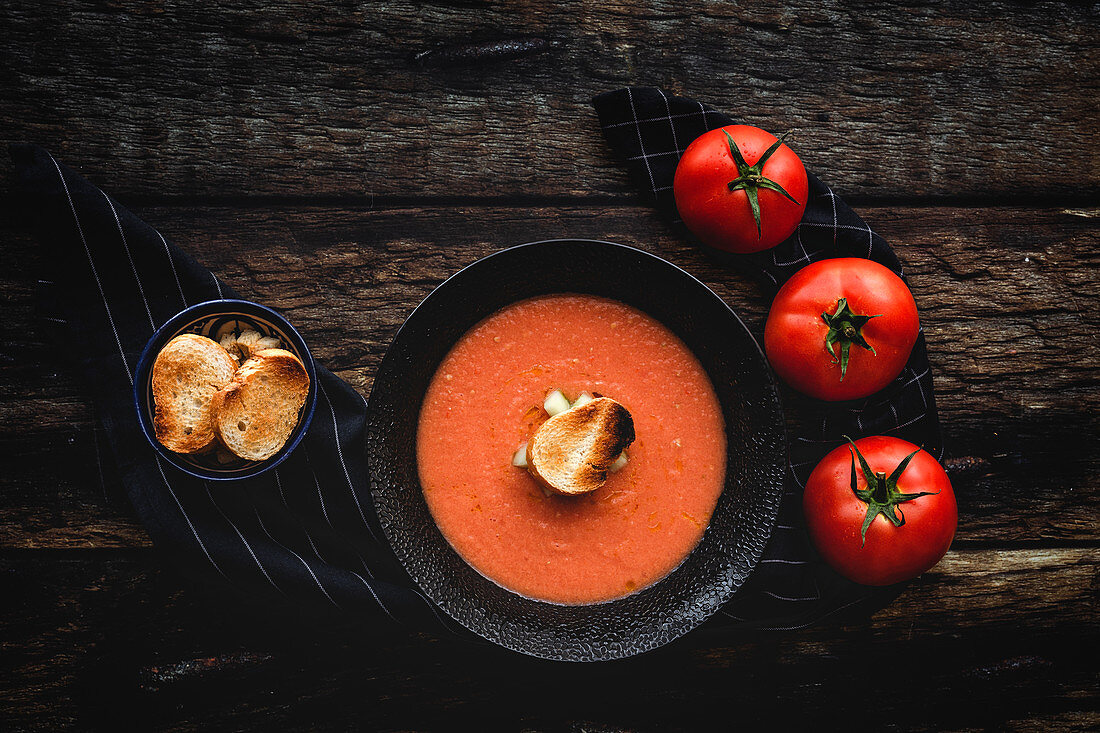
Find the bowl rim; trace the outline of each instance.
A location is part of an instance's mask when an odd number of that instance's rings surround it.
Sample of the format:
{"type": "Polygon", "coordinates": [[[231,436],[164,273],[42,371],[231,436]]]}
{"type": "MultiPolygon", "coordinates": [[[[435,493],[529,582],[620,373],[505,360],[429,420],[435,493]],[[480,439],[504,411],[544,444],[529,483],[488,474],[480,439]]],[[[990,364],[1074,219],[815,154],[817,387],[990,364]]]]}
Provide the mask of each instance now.
{"type": "Polygon", "coordinates": [[[318,388],[316,364],[305,340],[287,318],[272,308],[252,301],[230,298],[218,298],[194,304],[180,311],[159,326],[144,346],[135,368],[132,398],[141,432],[158,455],[186,474],[205,480],[220,481],[236,481],[251,478],[274,468],[284,461],[304,439],[312,420],[318,399],[318,388]],[[277,323],[292,339],[310,380],[309,390],[298,424],[284,446],[272,457],[240,472],[229,474],[206,473],[180,459],[179,455],[164,447],[156,438],[144,405],[143,393],[151,376],[153,361],[167,342],[166,334],[178,329],[181,325],[194,319],[197,312],[202,311],[203,317],[229,313],[235,310],[245,312],[252,311],[277,323]]]}
{"type": "MultiPolygon", "coordinates": [[[[467,264],[434,287],[409,313],[391,340],[391,345],[402,333],[411,319],[437,291],[472,268],[499,256],[529,247],[559,243],[579,243],[604,245],[640,254],[675,269],[682,275],[709,291],[729,312],[740,326],[749,334],[756,351],[764,360],[770,382],[776,389],[776,396],[781,398],[778,379],[758,341],[736,311],[731,307],[705,283],[683,268],[660,256],[634,246],[604,240],[583,238],[554,238],[523,243],[496,250],[467,264]]],[[[786,437],[786,427],[783,433],[786,437]]]]}
{"type": "MultiPolygon", "coordinates": [[[[683,268],[654,253],[629,245],[597,239],[577,238],[554,238],[523,243],[499,249],[469,263],[438,284],[407,316],[395,333],[377,369],[368,400],[366,449],[372,499],[379,490],[368,465],[374,460],[370,446],[374,439],[370,428],[377,406],[372,404],[379,381],[377,377],[388,367],[392,367],[396,356],[394,347],[410,329],[414,318],[439,291],[474,268],[500,257],[517,255],[517,251],[548,245],[561,244],[600,245],[627,251],[632,256],[637,256],[673,270],[688,283],[705,290],[714,301],[721,304],[724,311],[749,338],[764,369],[764,388],[774,398],[780,417],[777,422],[781,444],[779,451],[781,481],[785,481],[789,460],[789,440],[779,383],[758,340],[733,308],[706,284],[683,268]]],[[[476,635],[511,651],[555,661],[578,662],[612,661],[648,652],[665,645],[694,629],[716,613],[743,587],[763,556],[766,543],[773,533],[779,514],[779,500],[768,518],[765,537],[759,548],[748,558],[745,577],[725,594],[706,616],[681,626],[677,633],[672,634],[647,647],[618,655],[610,654],[576,659],[571,657],[537,653],[486,635],[481,629],[473,627],[454,615],[448,608],[438,601],[430,588],[425,588],[407,566],[402,554],[394,550],[394,554],[413,582],[434,604],[456,622],[476,635]]],[[[394,545],[390,524],[379,517],[380,523],[390,545],[394,545]]],[[[551,605],[559,605],[537,599],[531,599],[504,588],[505,591],[527,601],[551,605]]],[[[589,607],[612,603],[624,599],[612,599],[608,601],[584,605],[589,607]]],[[[648,588],[654,588],[666,579],[661,579],[648,588]]],[[[573,292],[566,286],[559,292],[573,292]]],[[[451,342],[447,348],[452,348],[455,342],[451,342]]]]}

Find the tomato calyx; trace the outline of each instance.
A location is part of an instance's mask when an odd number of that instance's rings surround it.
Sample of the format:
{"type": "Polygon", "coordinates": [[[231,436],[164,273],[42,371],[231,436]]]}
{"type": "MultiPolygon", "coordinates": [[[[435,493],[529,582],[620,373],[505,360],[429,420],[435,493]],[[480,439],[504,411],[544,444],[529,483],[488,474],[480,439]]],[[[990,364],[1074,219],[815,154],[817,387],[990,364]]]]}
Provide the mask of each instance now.
{"type": "Polygon", "coordinates": [[[791,131],[786,132],[779,136],[754,165],[748,166],[738,146],[729,134],[723,129],[730,151],[738,170],[739,177],[727,184],[730,192],[745,190],[757,227],[758,241],[761,237],[761,218],[758,197],[758,189],[763,188],[779,193],[797,205],[801,205],[779,183],[763,176],[762,169],[767,161],[779,148],[791,131]]]}
{"type": "Polygon", "coordinates": [[[896,527],[904,526],[905,520],[900,504],[925,496],[940,493],[936,492],[901,493],[897,487],[897,482],[912,458],[920,452],[920,448],[905,457],[887,478],[885,472],[874,472],[850,437],[844,436],[849,443],[852,456],[851,471],[851,488],[856,497],[868,505],[867,511],[861,529],[862,543],[865,547],[866,531],[876,516],[882,514],[896,527]],[[855,462],[858,457],[867,488],[861,490],[857,488],[857,478],[855,462]]]}
{"type": "Polygon", "coordinates": [[[825,337],[825,347],[833,359],[833,363],[840,363],[841,369],[841,383],[845,378],[848,365],[851,345],[854,344],[877,355],[874,348],[866,341],[861,332],[862,327],[873,318],[881,317],[882,313],[868,316],[855,314],[850,308],[846,299],[842,297],[838,301],[836,312],[831,315],[827,312],[822,312],[821,317],[830,328],[825,337]],[[834,347],[839,341],[840,347],[840,355],[838,359],[834,347]]]}

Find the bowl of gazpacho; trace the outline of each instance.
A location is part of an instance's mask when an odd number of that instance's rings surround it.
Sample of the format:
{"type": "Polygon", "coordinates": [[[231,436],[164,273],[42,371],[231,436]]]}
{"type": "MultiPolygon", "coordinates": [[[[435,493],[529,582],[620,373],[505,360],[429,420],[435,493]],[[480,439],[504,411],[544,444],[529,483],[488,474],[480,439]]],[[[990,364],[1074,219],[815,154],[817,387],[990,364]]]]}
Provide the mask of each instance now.
{"type": "Polygon", "coordinates": [[[701,282],[659,257],[631,247],[587,240],[554,240],[505,249],[474,263],[439,286],[405,321],[379,369],[369,401],[367,447],[372,493],[381,524],[398,559],[427,596],[467,629],[514,651],[556,660],[595,661],[631,656],[666,644],[704,621],[732,597],[753,571],[773,527],[783,489],[786,449],[783,417],[773,376],[757,343],[733,311],[701,282]]]}

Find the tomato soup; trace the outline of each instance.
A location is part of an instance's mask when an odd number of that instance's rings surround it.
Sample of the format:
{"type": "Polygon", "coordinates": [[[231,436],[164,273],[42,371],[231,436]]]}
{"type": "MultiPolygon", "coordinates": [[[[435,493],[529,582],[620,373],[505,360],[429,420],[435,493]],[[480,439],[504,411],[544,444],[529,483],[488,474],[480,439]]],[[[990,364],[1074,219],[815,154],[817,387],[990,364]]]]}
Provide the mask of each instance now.
{"type": "Polygon", "coordinates": [[[565,294],[537,297],[510,305],[475,326],[454,346],[433,377],[420,412],[417,441],[418,470],[426,502],[442,534],[472,567],[501,586],[528,597],[564,604],[585,604],[622,597],[658,581],[676,568],[700,541],[722,491],[726,465],[726,438],[719,402],[706,373],[691,351],[661,323],[630,306],[594,296],[565,294]],[[547,495],[526,470],[512,465],[512,456],[546,417],[541,408],[545,395],[556,388],[574,400],[583,390],[614,398],[631,411],[637,439],[627,450],[629,462],[597,490],[578,496],[547,495]]]}

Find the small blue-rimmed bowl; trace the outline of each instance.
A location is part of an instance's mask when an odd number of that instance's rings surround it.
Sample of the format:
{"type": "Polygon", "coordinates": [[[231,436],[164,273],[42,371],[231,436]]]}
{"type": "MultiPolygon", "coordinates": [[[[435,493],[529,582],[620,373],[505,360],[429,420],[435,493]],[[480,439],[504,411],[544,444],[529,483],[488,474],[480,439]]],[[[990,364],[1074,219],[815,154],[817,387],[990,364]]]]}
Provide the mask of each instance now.
{"type": "Polygon", "coordinates": [[[234,480],[252,477],[277,466],[298,446],[309,427],[317,400],[317,374],[312,356],[302,337],[284,317],[272,309],[249,301],[223,299],[204,302],[190,307],[170,319],[156,331],[143,350],[136,369],[134,384],[134,402],[142,432],[159,455],[180,470],[199,478],[215,480],[234,480]],[[156,438],[154,428],[154,405],[151,383],[152,366],[160,352],[170,340],[181,334],[192,333],[219,341],[229,333],[239,333],[253,329],[265,336],[274,336],[280,340],[283,348],[295,354],[305,367],[310,383],[305,403],[299,413],[298,423],[285,444],[274,456],[263,461],[253,461],[236,458],[223,448],[203,454],[182,454],[167,450],[156,438]]]}

